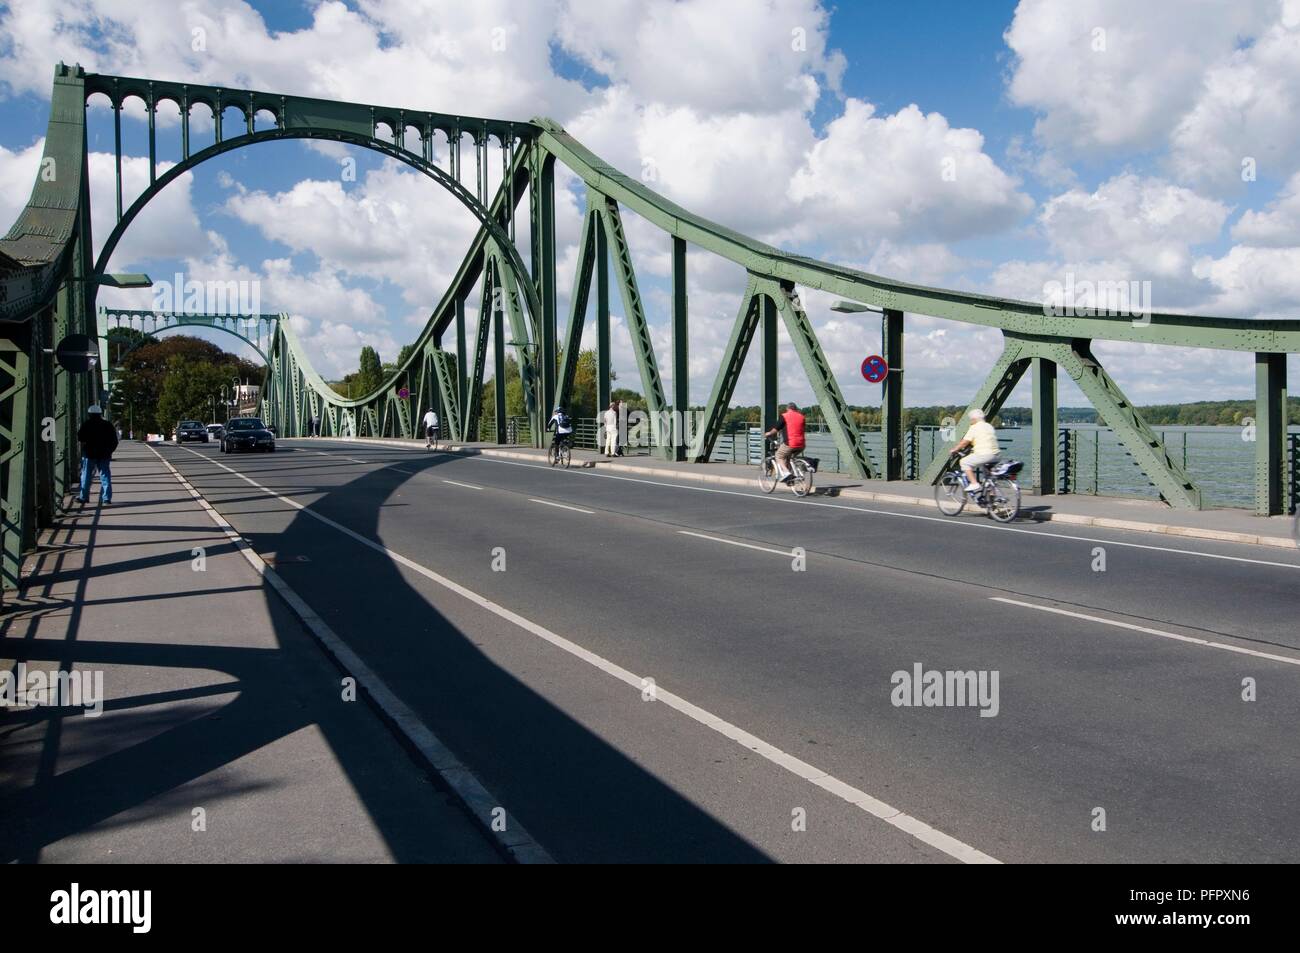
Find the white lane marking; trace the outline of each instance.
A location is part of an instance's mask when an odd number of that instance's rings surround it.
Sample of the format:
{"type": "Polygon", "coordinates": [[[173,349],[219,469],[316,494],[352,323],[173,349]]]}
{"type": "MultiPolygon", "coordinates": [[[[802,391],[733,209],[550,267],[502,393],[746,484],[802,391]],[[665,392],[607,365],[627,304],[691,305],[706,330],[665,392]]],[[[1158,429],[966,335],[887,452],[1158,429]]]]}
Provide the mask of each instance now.
{"type": "Polygon", "coordinates": [[[790,551],[769,548],[748,543],[736,541],[691,531],[679,530],[679,534],[713,541],[788,557],[793,556],[790,551]]]}
{"type": "Polygon", "coordinates": [[[443,479],[442,482],[456,486],[476,490],[481,490],[483,487],[466,483],[450,480],[443,479]]]}
{"type": "Polygon", "coordinates": [[[406,470],[401,468],[393,467],[391,468],[393,471],[408,475],[415,475],[413,471],[406,470]]]}
{"type": "Polygon", "coordinates": [[[1094,622],[1153,635],[1164,638],[1284,663],[1300,666],[1300,659],[1268,653],[1220,642],[1180,634],[1121,621],[1003,597],[990,597],[991,601],[999,602],[1094,622]]]}
{"type": "MultiPolygon", "coordinates": [[[[734,741],[784,769],[926,844],[964,863],[1001,863],[997,859],[884,802],[666,690],[660,685],[655,686],[655,698],[678,712],[734,741]]],[[[223,464],[205,457],[209,461],[235,475],[254,487],[374,550],[476,605],[628,685],[639,694],[645,690],[645,680],[630,671],[428,568],[368,538],[296,501],[283,496],[223,464]]]]}
{"type": "MultiPolygon", "coordinates": [[[[505,835],[495,828],[495,817],[483,816],[483,806],[501,803],[385,683],[307,603],[163,455],[150,446],[160,460],[239,550],[253,569],[281,596],[323,647],[383,711],[388,720],[420,753],[432,769],[438,773],[488,834],[521,863],[554,863],[548,852],[512,817],[513,834],[505,835]]],[[[229,467],[196,451],[183,448],[262,489],[270,492],[229,467]]],[[[302,511],[304,507],[291,500],[277,497],[302,511]]]]}
{"type": "Polygon", "coordinates": [[[797,506],[810,506],[839,509],[860,513],[926,521],[957,527],[1024,534],[1035,537],[1105,544],[1132,548],[1290,569],[1300,571],[1300,563],[1277,562],[1191,550],[1134,543],[1099,537],[1083,537],[1047,530],[1030,530],[946,517],[934,517],[917,514],[886,511],[864,507],[815,501],[809,499],[793,500],[747,492],[695,486],[596,473],[583,470],[561,471],[551,467],[475,455],[462,458],[533,469],[542,472],[566,472],[581,478],[597,478],[639,483],[667,488],[737,496],[756,501],[797,506]]]}
{"type": "Polygon", "coordinates": [[[562,508],[590,515],[594,515],[594,511],[570,505],[534,498],[528,498],[529,501],[555,507],[562,508]]]}

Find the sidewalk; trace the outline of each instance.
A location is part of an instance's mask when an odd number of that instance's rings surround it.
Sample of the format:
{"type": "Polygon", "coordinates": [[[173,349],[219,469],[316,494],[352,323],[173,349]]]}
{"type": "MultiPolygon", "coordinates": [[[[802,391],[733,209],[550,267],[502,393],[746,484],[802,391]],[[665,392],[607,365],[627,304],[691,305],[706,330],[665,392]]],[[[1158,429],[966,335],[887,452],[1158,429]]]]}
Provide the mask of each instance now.
{"type": "MultiPolygon", "coordinates": [[[[1036,495],[1025,492],[1022,498],[1022,518],[1035,520],[1293,549],[1297,546],[1293,533],[1294,517],[1259,517],[1246,510],[1222,508],[1197,511],[1176,509],[1158,501],[1087,495],[1036,495]]],[[[757,467],[725,463],[698,464],[641,456],[612,459],[594,451],[573,450],[573,463],[605,472],[751,488],[756,487],[757,467]]],[[[933,487],[912,481],[859,480],[837,473],[821,472],[816,475],[815,497],[934,507],[933,487]]],[[[466,453],[545,462],[546,450],[481,443],[450,444],[446,449],[466,453]]],[[[392,445],[422,450],[422,441],[366,438],[352,438],[354,442],[392,445]]]]}
{"type": "Polygon", "coordinates": [[[7,601],[0,623],[0,674],[24,671],[30,685],[45,671],[61,669],[81,676],[81,707],[34,706],[0,709],[0,862],[502,862],[503,855],[454,799],[434,785],[365,700],[343,701],[341,674],[302,624],[151,449],[125,442],[114,459],[114,504],[101,509],[93,502],[68,514],[27,561],[25,588],[7,601]],[[196,546],[203,549],[203,571],[196,568],[196,546]],[[86,714],[98,699],[102,714],[86,714]]]}

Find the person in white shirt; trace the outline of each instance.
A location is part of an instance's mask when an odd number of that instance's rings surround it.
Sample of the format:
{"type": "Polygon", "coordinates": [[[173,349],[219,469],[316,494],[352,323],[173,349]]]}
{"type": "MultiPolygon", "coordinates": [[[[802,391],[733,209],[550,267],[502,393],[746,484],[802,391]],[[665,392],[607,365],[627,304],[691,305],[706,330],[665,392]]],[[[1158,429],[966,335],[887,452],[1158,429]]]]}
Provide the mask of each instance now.
{"type": "Polygon", "coordinates": [[[975,492],[978,488],[974,472],[976,467],[991,463],[1000,457],[1000,450],[995,429],[986,421],[984,411],[978,408],[970,410],[971,425],[964,437],[951,452],[956,455],[967,447],[972,447],[972,452],[960,461],[965,478],[967,492],[975,492]]]}
{"type": "Polygon", "coordinates": [[[608,456],[615,456],[617,452],[618,440],[618,417],[617,402],[613,401],[604,412],[603,417],[605,440],[604,453],[608,456]]]}
{"type": "Polygon", "coordinates": [[[439,420],[438,415],[430,408],[423,417],[423,424],[426,435],[426,449],[432,448],[433,441],[437,438],[438,434],[439,420]]]}

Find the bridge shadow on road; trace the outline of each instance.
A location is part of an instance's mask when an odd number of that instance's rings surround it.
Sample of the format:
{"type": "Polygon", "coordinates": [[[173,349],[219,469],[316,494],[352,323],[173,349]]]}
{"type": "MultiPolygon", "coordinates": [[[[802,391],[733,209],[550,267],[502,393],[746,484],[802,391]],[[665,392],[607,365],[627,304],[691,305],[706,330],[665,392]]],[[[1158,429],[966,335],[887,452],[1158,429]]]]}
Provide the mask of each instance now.
{"type": "MultiPolygon", "coordinates": [[[[266,804],[285,811],[285,796],[256,771],[232,770],[306,730],[318,732],[392,858],[409,862],[479,859],[440,828],[383,764],[357,725],[356,707],[340,704],[339,677],[277,595],[263,583],[264,611],[275,631],[272,644],[219,632],[226,612],[250,594],[248,572],[233,573],[223,586],[188,571],[191,545],[213,527],[185,494],[158,489],[156,472],[125,462],[115,469],[116,492],[136,506],[73,513],[67,525],[78,532],[58,536],[43,555],[24,626],[0,625],[0,658],[66,670],[107,669],[126,694],[112,692],[100,720],[52,707],[6,712],[0,747],[12,759],[0,776],[0,862],[33,861],[81,837],[134,846],[118,856],[171,861],[209,859],[189,830],[189,812],[196,803],[255,812],[266,804]],[[104,622],[129,608],[131,630],[115,638],[104,622]],[[105,584],[133,590],[106,599],[105,584]],[[175,833],[158,840],[158,823],[175,833]]],[[[303,513],[288,514],[279,502],[248,496],[248,485],[204,463],[184,461],[190,477],[221,508],[230,499],[237,513],[262,503],[268,525],[239,527],[259,551],[309,555],[310,562],[277,561],[277,571],[460,759],[558,861],[763,862],[766,855],[488,658],[465,632],[434,607],[460,598],[420,578],[413,584],[393,560],[303,513]]],[[[380,509],[408,478],[382,468],[344,483],[312,487],[305,473],[293,491],[322,493],[312,507],[370,539],[378,539],[380,509]]],[[[301,845],[241,843],[238,859],[335,860],[329,827],[339,819],[311,816],[321,808],[309,794],[294,801],[285,825],[314,825],[301,845]]],[[[217,536],[209,538],[209,559],[242,560],[217,536]]],[[[411,469],[430,470],[447,458],[402,461],[411,469]]]]}
{"type": "MultiPolygon", "coordinates": [[[[557,860],[583,862],[762,862],[766,855],[488,658],[473,639],[434,606],[461,599],[434,583],[410,579],[391,558],[359,544],[309,515],[298,514],[282,533],[256,543],[285,554],[311,554],[311,563],[278,563],[280,573],[389,686],[454,751],[557,860]]],[[[380,543],[379,508],[393,506],[392,494],[416,478],[381,468],[360,476],[313,503],[312,509],[380,543]]],[[[442,454],[427,458],[401,457],[402,468],[424,474],[454,459],[442,454]]],[[[493,625],[510,626],[491,615],[493,625]]],[[[402,553],[419,562],[419,553],[402,553]]]]}

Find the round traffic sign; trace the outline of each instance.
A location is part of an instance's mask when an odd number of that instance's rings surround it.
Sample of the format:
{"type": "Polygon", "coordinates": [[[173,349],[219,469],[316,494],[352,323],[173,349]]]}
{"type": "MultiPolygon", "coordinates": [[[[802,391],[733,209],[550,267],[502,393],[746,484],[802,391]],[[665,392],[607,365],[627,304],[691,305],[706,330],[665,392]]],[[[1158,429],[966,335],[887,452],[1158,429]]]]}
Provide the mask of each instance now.
{"type": "Polygon", "coordinates": [[[96,344],[87,334],[72,334],[65,337],[58,344],[55,352],[58,363],[65,369],[74,373],[85,373],[97,362],[99,354],[96,344]]]}
{"type": "Polygon", "coordinates": [[[861,369],[863,377],[869,382],[874,384],[882,382],[888,375],[888,364],[881,355],[870,355],[862,362],[861,369]]]}
{"type": "Polygon", "coordinates": [[[398,394],[399,398],[404,399],[408,399],[410,395],[410,390],[404,386],[398,390],[398,394]]]}

